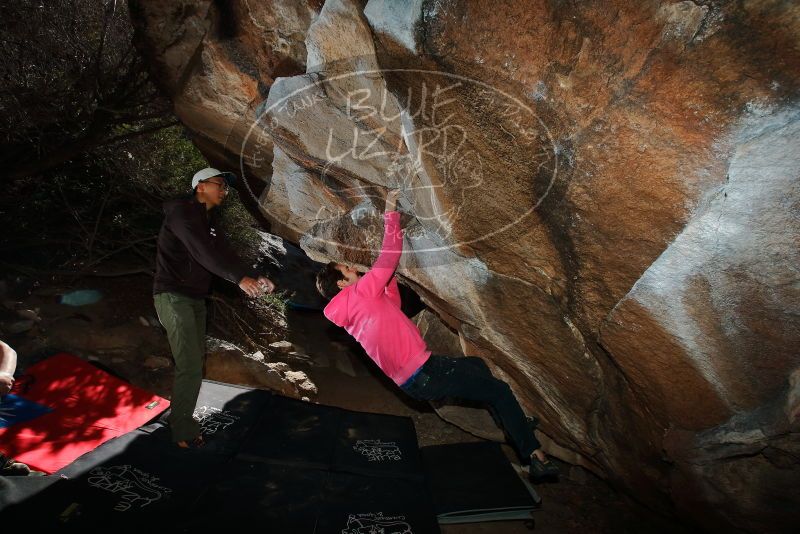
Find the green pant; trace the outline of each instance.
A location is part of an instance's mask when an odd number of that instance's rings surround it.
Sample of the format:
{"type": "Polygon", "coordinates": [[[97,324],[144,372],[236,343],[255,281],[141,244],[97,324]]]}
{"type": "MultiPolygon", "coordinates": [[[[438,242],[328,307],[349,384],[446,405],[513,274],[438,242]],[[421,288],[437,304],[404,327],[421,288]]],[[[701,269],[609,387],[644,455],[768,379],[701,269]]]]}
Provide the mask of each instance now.
{"type": "Polygon", "coordinates": [[[159,320],[166,330],[175,365],[174,383],[171,402],[171,413],[169,420],[174,441],[189,441],[200,435],[200,427],[193,415],[203,376],[203,368],[205,353],[206,309],[205,300],[192,298],[175,293],[166,292],[155,295],[154,302],[159,320]]]}

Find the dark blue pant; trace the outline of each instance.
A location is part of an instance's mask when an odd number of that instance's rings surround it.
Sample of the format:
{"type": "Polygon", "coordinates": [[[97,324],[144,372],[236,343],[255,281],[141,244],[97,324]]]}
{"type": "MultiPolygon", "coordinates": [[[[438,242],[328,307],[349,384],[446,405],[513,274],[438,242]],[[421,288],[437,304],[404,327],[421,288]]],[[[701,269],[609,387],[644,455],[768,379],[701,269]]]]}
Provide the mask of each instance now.
{"type": "Polygon", "coordinates": [[[525,415],[507,383],[495,378],[481,358],[473,357],[449,357],[432,354],[416,375],[400,387],[411,397],[419,400],[436,401],[448,398],[466,401],[475,401],[486,405],[505,432],[524,463],[528,463],[532,452],[541,447],[532,430],[525,415]]]}

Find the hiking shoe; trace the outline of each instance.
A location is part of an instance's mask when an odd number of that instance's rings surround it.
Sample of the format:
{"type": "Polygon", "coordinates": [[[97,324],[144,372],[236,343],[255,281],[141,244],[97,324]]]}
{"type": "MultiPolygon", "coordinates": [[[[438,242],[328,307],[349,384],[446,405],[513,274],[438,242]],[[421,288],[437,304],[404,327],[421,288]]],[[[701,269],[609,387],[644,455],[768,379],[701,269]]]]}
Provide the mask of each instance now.
{"type": "Polygon", "coordinates": [[[556,464],[551,459],[543,462],[535,457],[532,457],[529,469],[529,477],[530,481],[537,484],[544,482],[555,482],[558,480],[559,470],[556,464]]]}

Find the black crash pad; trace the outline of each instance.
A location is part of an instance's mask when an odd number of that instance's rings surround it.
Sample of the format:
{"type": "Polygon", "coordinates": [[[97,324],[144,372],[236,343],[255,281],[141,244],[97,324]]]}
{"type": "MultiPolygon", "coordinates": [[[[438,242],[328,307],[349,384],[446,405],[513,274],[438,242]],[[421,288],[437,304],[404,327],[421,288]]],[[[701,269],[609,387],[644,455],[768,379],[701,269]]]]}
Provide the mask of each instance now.
{"type": "Polygon", "coordinates": [[[385,532],[390,533],[438,533],[439,528],[423,482],[418,480],[376,477],[274,464],[236,460],[230,466],[228,476],[216,483],[197,504],[189,530],[204,529],[211,531],[239,526],[262,525],[268,532],[281,532],[326,534],[385,532]]]}
{"type": "Polygon", "coordinates": [[[423,465],[425,470],[439,523],[443,524],[516,519],[529,519],[532,512],[540,506],[540,499],[533,489],[520,478],[497,443],[491,441],[422,447],[421,452],[423,465]]]}
{"type": "MultiPolygon", "coordinates": [[[[194,416],[199,422],[202,434],[207,444],[201,449],[203,453],[224,455],[231,457],[238,453],[242,442],[261,416],[262,412],[269,403],[273,395],[270,391],[256,389],[209,380],[203,380],[194,412],[194,416]]],[[[156,422],[141,429],[158,435],[167,441],[171,440],[168,424],[169,409],[156,422]]]]}
{"type": "Polygon", "coordinates": [[[273,396],[269,404],[241,447],[239,458],[243,460],[376,476],[423,479],[414,424],[410,418],[350,411],[277,396],[273,396]]]}
{"type": "Polygon", "coordinates": [[[62,478],[34,496],[3,511],[2,520],[47,531],[54,528],[86,532],[101,528],[116,531],[140,531],[157,524],[161,528],[177,525],[210,484],[218,479],[227,460],[219,456],[181,450],[146,432],[135,431],[109,441],[57,472],[62,478]]]}

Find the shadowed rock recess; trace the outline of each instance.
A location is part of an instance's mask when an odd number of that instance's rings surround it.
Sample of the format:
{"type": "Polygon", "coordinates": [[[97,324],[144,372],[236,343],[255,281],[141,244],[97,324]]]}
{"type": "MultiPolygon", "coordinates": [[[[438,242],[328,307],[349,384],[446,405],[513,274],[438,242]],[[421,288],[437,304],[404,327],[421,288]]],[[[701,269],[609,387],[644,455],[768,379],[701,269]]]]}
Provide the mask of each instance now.
{"type": "Polygon", "coordinates": [[[659,510],[680,515],[712,530],[728,526],[749,531],[784,531],[796,526],[800,507],[800,185],[800,4],[782,1],[555,1],[356,0],[194,1],[137,0],[131,4],[140,46],[198,146],[215,166],[238,169],[245,179],[237,188],[244,199],[270,223],[272,231],[300,245],[313,258],[369,266],[379,246],[385,189],[400,187],[407,248],[398,273],[458,336],[463,352],[484,357],[496,374],[509,382],[529,413],[538,414],[546,448],[565,460],[582,465],[659,510]]]}

